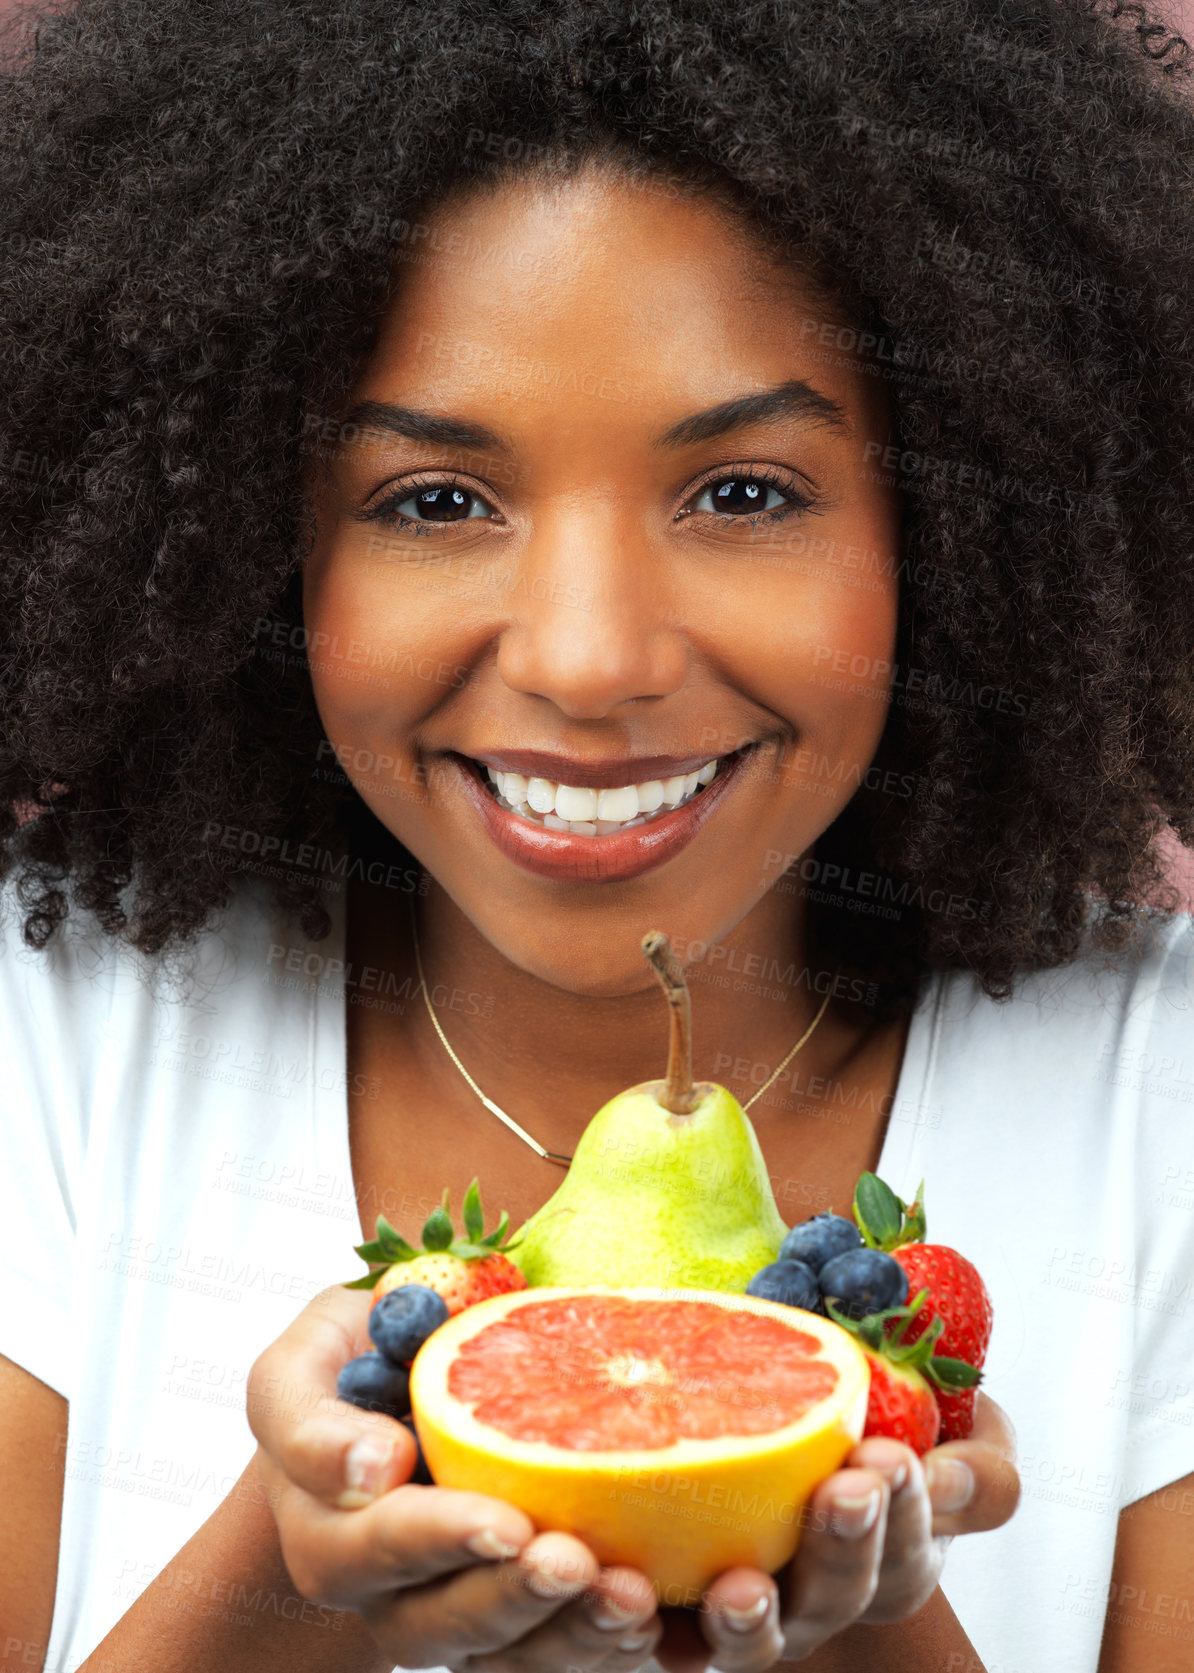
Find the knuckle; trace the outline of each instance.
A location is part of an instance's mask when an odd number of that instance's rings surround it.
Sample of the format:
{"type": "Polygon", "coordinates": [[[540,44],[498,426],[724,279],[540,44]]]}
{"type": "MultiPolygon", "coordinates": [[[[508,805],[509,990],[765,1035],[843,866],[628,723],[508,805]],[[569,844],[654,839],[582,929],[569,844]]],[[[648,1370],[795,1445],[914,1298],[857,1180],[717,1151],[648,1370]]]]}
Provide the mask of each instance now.
{"type": "Polygon", "coordinates": [[[332,1588],[324,1569],[303,1546],[302,1542],[293,1540],[284,1545],[283,1553],[290,1578],[300,1596],[309,1602],[330,1604],[334,1601],[332,1588]]]}
{"type": "Polygon", "coordinates": [[[435,1636],[440,1645],[450,1646],[451,1652],[458,1658],[486,1657],[498,1652],[506,1653],[508,1630],[487,1617],[481,1618],[456,1606],[446,1605],[441,1619],[437,1624],[435,1636]]]}

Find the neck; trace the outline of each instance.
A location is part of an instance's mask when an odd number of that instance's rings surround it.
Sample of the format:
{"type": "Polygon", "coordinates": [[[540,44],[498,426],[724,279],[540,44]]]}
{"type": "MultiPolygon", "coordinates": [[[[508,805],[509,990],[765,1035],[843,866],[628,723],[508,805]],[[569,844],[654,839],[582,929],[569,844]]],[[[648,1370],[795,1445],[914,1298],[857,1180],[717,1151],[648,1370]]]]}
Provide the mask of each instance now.
{"type": "MultiPolygon", "coordinates": [[[[664,1078],[668,1057],[669,1007],[645,959],[641,990],[610,998],[568,992],[520,969],[484,938],[435,883],[418,907],[418,933],[425,976],[440,1025],[453,1049],[481,1090],[549,1149],[569,1153],[597,1108],[630,1085],[664,1078]]],[[[771,892],[703,957],[678,947],[691,994],[694,1079],[726,1084],[745,1104],[817,1016],[834,971],[807,957],[800,899],[771,892]]],[[[860,1008],[830,1004],[813,1035],[790,1066],[789,1075],[829,1077],[849,1057],[870,1022],[860,1008]]],[[[409,1046],[418,1053],[421,1071],[452,1109],[475,1098],[444,1049],[420,1003],[410,1025],[409,1046]]],[[[752,1118],[766,1120],[768,1097],[781,1104],[789,1088],[783,1081],[753,1107],[752,1118]]],[[[391,914],[387,934],[409,940],[409,930],[399,914],[391,914]]]]}

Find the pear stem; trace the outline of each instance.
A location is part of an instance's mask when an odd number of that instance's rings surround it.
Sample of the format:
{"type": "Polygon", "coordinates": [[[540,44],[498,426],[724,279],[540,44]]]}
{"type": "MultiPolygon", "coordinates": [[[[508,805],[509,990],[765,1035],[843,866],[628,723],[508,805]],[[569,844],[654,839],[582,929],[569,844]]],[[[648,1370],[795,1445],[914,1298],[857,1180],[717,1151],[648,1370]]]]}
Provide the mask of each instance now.
{"type": "Polygon", "coordinates": [[[663,931],[651,931],[642,938],[641,949],[657,974],[671,1008],[671,1023],[667,1074],[660,1101],[671,1113],[685,1115],[692,1112],[696,1099],[692,1075],[691,1022],[690,996],[681,967],[671,950],[669,937],[663,931]]]}

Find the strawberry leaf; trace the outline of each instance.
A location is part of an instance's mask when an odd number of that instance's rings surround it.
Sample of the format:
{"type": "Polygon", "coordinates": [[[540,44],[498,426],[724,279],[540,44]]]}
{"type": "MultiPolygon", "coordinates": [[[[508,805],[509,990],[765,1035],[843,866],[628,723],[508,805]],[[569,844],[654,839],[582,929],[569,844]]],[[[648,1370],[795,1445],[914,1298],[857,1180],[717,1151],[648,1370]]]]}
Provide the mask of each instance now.
{"type": "Polygon", "coordinates": [[[854,1196],[854,1215],[866,1246],[888,1250],[898,1238],[903,1221],[903,1205],[893,1191],[873,1173],[865,1172],[859,1177],[854,1196]]]}
{"type": "Polygon", "coordinates": [[[481,1242],[484,1229],[483,1213],[480,1199],[478,1178],[474,1177],[465,1194],[462,1211],[464,1225],[469,1241],[474,1244],[481,1242]]]}
{"type": "Polygon", "coordinates": [[[934,1318],[927,1330],[915,1342],[897,1347],[889,1347],[889,1355],[894,1362],[915,1369],[924,1370],[932,1356],[933,1347],[944,1329],[944,1322],[939,1316],[934,1318]]]}
{"type": "Polygon", "coordinates": [[[385,1262],[388,1258],[380,1241],[373,1241],[354,1246],[354,1252],[368,1263],[378,1263],[385,1262]]]}
{"type": "Polygon", "coordinates": [[[415,1259],[416,1252],[388,1221],[384,1216],[378,1215],[376,1223],[376,1238],[383,1252],[382,1258],[392,1261],[415,1259]]]}
{"type": "Polygon", "coordinates": [[[452,1256],[465,1260],[478,1260],[492,1256],[494,1252],[492,1248],[482,1245],[461,1240],[452,1243],[448,1251],[452,1256]]]}
{"type": "Polygon", "coordinates": [[[440,1206],[436,1208],[426,1221],[422,1233],[423,1247],[428,1251],[437,1252],[447,1250],[453,1242],[453,1229],[450,1216],[444,1207],[440,1206]]]}
{"type": "Polygon", "coordinates": [[[925,1368],[925,1374],[939,1387],[946,1391],[962,1390],[976,1387],[983,1380],[983,1372],[966,1362],[945,1356],[932,1356],[925,1368]]]}
{"type": "Polygon", "coordinates": [[[919,1184],[912,1206],[906,1207],[902,1226],[895,1248],[912,1242],[924,1242],[926,1235],[926,1223],[924,1207],[924,1179],[919,1184]]]}
{"type": "Polygon", "coordinates": [[[874,1315],[869,1315],[859,1321],[859,1335],[866,1345],[876,1351],[880,1350],[883,1340],[882,1322],[874,1315]]]}
{"type": "Polygon", "coordinates": [[[373,1289],[384,1274],[385,1268],[378,1268],[377,1270],[354,1280],[345,1282],[342,1287],[354,1289],[373,1289]]]}
{"type": "Polygon", "coordinates": [[[503,1211],[498,1226],[485,1237],[473,1240],[492,1251],[501,1246],[509,1226],[509,1212],[503,1211]]]}
{"type": "Polygon", "coordinates": [[[897,1328],[893,1330],[889,1340],[891,1346],[897,1346],[913,1320],[917,1315],[927,1299],[929,1292],[927,1287],[921,1289],[917,1294],[906,1306],[899,1310],[904,1314],[897,1328]]]}

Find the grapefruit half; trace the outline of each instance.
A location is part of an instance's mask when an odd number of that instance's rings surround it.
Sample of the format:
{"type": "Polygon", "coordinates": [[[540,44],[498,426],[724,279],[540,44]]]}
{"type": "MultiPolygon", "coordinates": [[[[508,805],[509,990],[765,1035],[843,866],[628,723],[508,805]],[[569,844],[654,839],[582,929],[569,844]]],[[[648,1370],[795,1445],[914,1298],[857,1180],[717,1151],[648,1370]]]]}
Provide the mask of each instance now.
{"type": "Polygon", "coordinates": [[[717,1574],[740,1563],[774,1572],[791,1558],[799,1542],[802,1509],[817,1485],[837,1468],[864,1432],[870,1373],[864,1354],[849,1333],[818,1315],[745,1295],[699,1290],[543,1286],[490,1298],[457,1314],[427,1340],[412,1363],[411,1396],[415,1427],[436,1483],[497,1496],[522,1508],[538,1528],[570,1531],[591,1547],[601,1564],[629,1563],[652,1579],[663,1604],[693,1605],[717,1574]]]}

